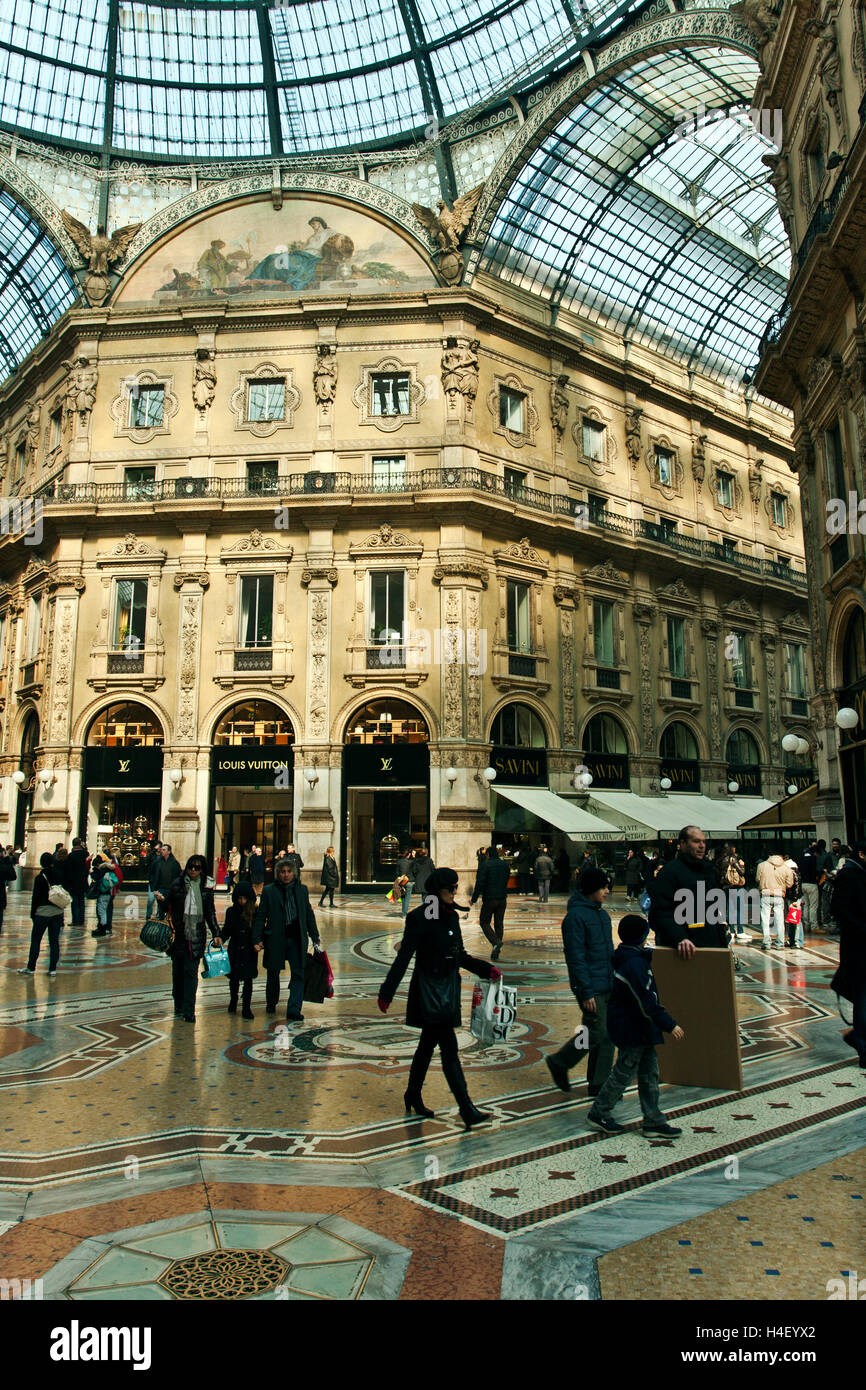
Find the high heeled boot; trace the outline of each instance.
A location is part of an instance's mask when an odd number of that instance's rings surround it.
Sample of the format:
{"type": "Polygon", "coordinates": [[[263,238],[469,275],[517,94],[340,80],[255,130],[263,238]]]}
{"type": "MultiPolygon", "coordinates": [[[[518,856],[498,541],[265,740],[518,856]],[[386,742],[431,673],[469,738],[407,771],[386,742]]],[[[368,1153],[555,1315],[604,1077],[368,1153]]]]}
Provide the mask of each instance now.
{"type": "Polygon", "coordinates": [[[434,1118],[434,1112],[423,1105],[422,1088],[430,1061],[416,1054],[412,1060],[406,1091],[404,1095],[404,1104],[407,1112],[411,1111],[423,1118],[434,1118]]]}
{"type": "Polygon", "coordinates": [[[464,1074],[458,1056],[447,1059],[443,1058],[443,1070],[448,1084],[457,1102],[460,1114],[468,1131],[474,1125],[484,1123],[492,1119],[491,1114],[480,1110],[474,1105],[469,1096],[464,1074]]]}

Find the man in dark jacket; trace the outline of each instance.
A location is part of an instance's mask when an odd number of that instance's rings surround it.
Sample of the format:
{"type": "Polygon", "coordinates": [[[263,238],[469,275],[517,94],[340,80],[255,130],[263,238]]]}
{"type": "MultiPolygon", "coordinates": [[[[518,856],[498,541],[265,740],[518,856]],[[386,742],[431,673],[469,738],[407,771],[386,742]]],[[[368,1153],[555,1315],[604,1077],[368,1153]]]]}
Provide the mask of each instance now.
{"type": "Polygon", "coordinates": [[[498,960],[503,942],[504,928],[504,915],[507,898],[507,886],[510,875],[509,865],[500,857],[496,846],[490,846],[486,860],[482,860],[471,900],[472,905],[481,897],[480,927],[485,936],[492,943],[491,960],[498,960]],[[491,916],[494,923],[494,931],[490,929],[491,916]]]}
{"type": "Polygon", "coordinates": [[[305,863],[295,848],[294,843],[290,843],[285,850],[277,857],[281,860],[286,860],[292,864],[296,881],[301,882],[300,872],[305,863]]]}
{"type": "Polygon", "coordinates": [[[853,1007],[852,1028],[843,1035],[846,1042],[858,1052],[861,1068],[866,1069],[866,841],[859,841],[852,846],[851,854],[839,868],[835,879],[831,902],[831,912],[840,929],[840,946],[839,969],[834,985],[843,996],[850,999],[853,1007]]]}
{"type": "Polygon", "coordinates": [[[275,1015],[280,989],[280,973],[287,962],[291,971],[286,1021],[303,1021],[302,1011],[305,965],[309,939],[318,947],[320,938],[307,887],[297,881],[293,864],[285,857],[276,861],[276,881],[264,889],[253,924],[253,943],[257,950],[264,949],[264,963],[266,970],[266,1012],[275,1015]]]}
{"type": "Polygon", "coordinates": [[[17,881],[17,870],[12,855],[0,848],[0,931],[2,931],[3,916],[7,905],[7,884],[17,881]]]}
{"type": "Polygon", "coordinates": [[[585,1119],[591,1127],[607,1134],[619,1134],[625,1128],[613,1118],[612,1111],[636,1076],[645,1136],[672,1139],[681,1135],[681,1129],[669,1125],[659,1106],[659,1073],[656,1046],[664,1041],[662,1033],[667,1031],[678,1042],[685,1034],[660,1002],[651,967],[652,951],[645,947],[648,925],[645,919],[633,913],[621,918],[618,929],[621,944],[614,953],[614,987],[609,1001],[607,1019],[609,1033],[618,1050],[616,1063],[585,1119]]]}
{"type": "Polygon", "coordinates": [[[411,846],[405,846],[398,859],[396,868],[395,881],[404,877],[408,880],[404,887],[401,902],[401,912],[404,919],[409,912],[415,877],[415,860],[411,846]]]}
{"type": "Polygon", "coordinates": [[[435,870],[435,866],[428,853],[426,846],[422,846],[414,854],[414,891],[418,893],[423,897],[426,889],[427,881],[435,870]]]}
{"type": "Polygon", "coordinates": [[[168,908],[168,896],[171,886],[181,875],[183,871],[179,862],[174,856],[170,845],[164,842],[160,848],[158,859],[156,863],[153,875],[149,881],[157,903],[157,915],[160,920],[164,919],[168,908]]]}
{"type": "Polygon", "coordinates": [[[651,900],[648,923],[655,934],[656,945],[675,948],[684,960],[693,957],[697,947],[727,947],[728,943],[725,908],[720,893],[717,900],[707,904],[707,896],[720,886],[715,868],[706,858],[706,836],[698,826],[688,825],[679,832],[677,855],[665,865],[647,887],[651,900]]]}
{"type": "Polygon", "coordinates": [[[561,1050],[545,1059],[554,1083],[563,1091],[570,1091],[568,1071],[579,1062],[587,1049],[587,1082],[589,1095],[596,1096],[610,1073],[615,1050],[608,1036],[606,1025],[607,1006],[614,983],[611,920],[602,905],[611,893],[609,877],[599,869],[588,869],[582,875],[579,886],[571,895],[561,927],[570,987],[581,1008],[581,1028],[584,1035],[579,1049],[574,1038],[570,1038],[561,1050]]]}
{"type": "Polygon", "coordinates": [[[88,874],[90,861],[86,848],[79,837],[74,837],[66,863],[64,885],[71,896],[71,925],[76,926],[83,926],[85,922],[85,898],[88,881],[88,874]]]}
{"type": "Polygon", "coordinates": [[[817,931],[819,924],[819,898],[818,877],[819,841],[811,841],[806,844],[803,853],[796,858],[797,868],[800,876],[803,906],[802,925],[805,934],[811,934],[817,931]]]}

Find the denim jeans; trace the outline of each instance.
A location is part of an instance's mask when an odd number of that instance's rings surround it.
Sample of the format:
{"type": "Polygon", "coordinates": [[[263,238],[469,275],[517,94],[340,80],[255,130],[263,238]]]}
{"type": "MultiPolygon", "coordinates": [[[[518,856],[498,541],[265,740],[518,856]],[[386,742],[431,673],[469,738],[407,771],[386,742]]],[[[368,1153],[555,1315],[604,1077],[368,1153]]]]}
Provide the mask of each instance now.
{"type": "Polygon", "coordinates": [[[655,1045],[637,1045],[618,1048],[615,1065],[592,1106],[590,1113],[593,1117],[607,1119],[627,1088],[637,1076],[640,1105],[645,1123],[654,1124],[665,1123],[665,1117],[659,1107],[659,1071],[655,1045]]]}
{"type": "Polygon", "coordinates": [[[109,914],[110,895],[106,894],[100,894],[96,900],[97,923],[100,929],[107,929],[109,914]]]}
{"type": "Polygon", "coordinates": [[[761,893],[761,925],[764,944],[770,944],[771,934],[775,925],[777,945],[783,945],[785,940],[785,902],[783,897],[761,893]]]}
{"type": "MultiPolygon", "coordinates": [[[[611,996],[609,991],[595,993],[596,1013],[581,1013],[581,1025],[586,1028],[588,1048],[587,1059],[587,1084],[591,1094],[598,1094],[610,1074],[614,1060],[615,1048],[608,1035],[606,1024],[608,1002],[611,996]]],[[[578,1048],[572,1036],[559,1051],[551,1056],[551,1060],[568,1070],[579,1064],[584,1054],[583,1049],[578,1048]]]]}
{"type": "Polygon", "coordinates": [[[156,900],[155,895],[152,889],[149,889],[147,898],[146,911],[146,920],[152,920],[155,914],[156,904],[156,900]]]}
{"type": "Polygon", "coordinates": [[[412,884],[406,884],[401,901],[401,914],[404,919],[410,909],[412,893],[412,884]]]}
{"type": "Polygon", "coordinates": [[[803,927],[806,932],[813,933],[819,925],[818,919],[819,913],[819,890],[817,884],[803,883],[802,888],[803,916],[803,927]]]}
{"type": "Polygon", "coordinates": [[[28,962],[28,968],[34,971],[39,956],[41,944],[46,928],[49,935],[49,970],[56,970],[59,960],[60,938],[64,922],[63,914],[58,915],[37,917],[33,919],[28,962]]]}

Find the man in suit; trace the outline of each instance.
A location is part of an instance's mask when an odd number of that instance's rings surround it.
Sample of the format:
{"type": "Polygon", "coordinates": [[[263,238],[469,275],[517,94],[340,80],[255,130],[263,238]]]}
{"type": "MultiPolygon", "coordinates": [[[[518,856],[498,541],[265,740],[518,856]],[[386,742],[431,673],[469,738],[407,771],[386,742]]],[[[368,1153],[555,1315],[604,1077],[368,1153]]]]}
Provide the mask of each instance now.
{"type": "Polygon", "coordinates": [[[253,924],[253,945],[257,951],[264,950],[264,963],[266,971],[266,1012],[271,1015],[275,1014],[280,991],[280,972],[288,962],[291,971],[286,1021],[303,1021],[302,1009],[305,965],[309,939],[318,947],[320,938],[307,887],[298,881],[293,864],[286,856],[278,860],[275,867],[276,880],[264,889],[253,924]]]}

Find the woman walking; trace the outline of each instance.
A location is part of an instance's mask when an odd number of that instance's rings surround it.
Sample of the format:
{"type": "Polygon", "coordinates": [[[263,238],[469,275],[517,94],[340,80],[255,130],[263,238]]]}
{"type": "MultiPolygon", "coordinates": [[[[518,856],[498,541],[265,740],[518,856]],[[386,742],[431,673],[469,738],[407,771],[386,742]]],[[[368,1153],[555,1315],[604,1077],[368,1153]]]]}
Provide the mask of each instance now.
{"type": "Polygon", "coordinates": [[[56,976],[60,949],[60,936],[64,923],[64,910],[49,899],[52,887],[62,886],[59,872],[50,853],[45,851],[40,859],[41,868],[34,881],[30,911],[32,926],[28,964],[17,973],[34,975],[40,951],[41,941],[47,929],[49,937],[49,978],[56,976]]]}
{"type": "Polygon", "coordinates": [[[93,885],[96,889],[97,928],[91,932],[91,937],[98,938],[111,933],[111,910],[112,897],[118,882],[113,863],[107,854],[100,852],[95,858],[91,872],[93,885]]]}
{"type": "Polygon", "coordinates": [[[645,874],[645,860],[642,851],[630,847],[625,867],[625,881],[628,903],[636,903],[644,890],[645,874]]]}
{"type": "Polygon", "coordinates": [[[323,889],[318,906],[323,907],[326,894],[329,899],[329,907],[334,908],[334,891],[339,885],[339,870],[335,855],[334,847],[328,847],[324,857],[320,880],[323,889]]]}
{"type": "Polygon", "coordinates": [[[244,882],[236,886],[232,894],[232,904],[227,911],[220,938],[228,943],[227,948],[231,969],[228,977],[230,996],[227,1012],[236,1014],[239,988],[242,981],[242,1017],[251,1021],[254,1017],[251,1008],[253,981],[257,976],[257,953],[253,945],[252,930],[256,907],[256,900],[251,884],[244,882]]]}
{"type": "Polygon", "coordinates": [[[221,946],[212,889],[205,886],[207,867],[204,856],[194,855],[189,858],[182,874],[173,881],[167,894],[169,915],[174,935],[169,951],[172,961],[172,984],[176,1018],[195,1023],[195,1006],[200,962],[205,953],[207,932],[209,927],[214,945],[221,946]]]}
{"type": "Polygon", "coordinates": [[[467,1130],[492,1118],[475,1107],[470,1098],[459,1059],[455,1028],[461,1025],[460,990],[460,967],[494,982],[502,977],[497,967],[466,954],[454,899],[459,875],[449,868],[435,869],[425,883],[425,895],[436,899],[436,910],[430,913],[424,902],[408,914],[401,946],[381,988],[378,1000],[379,1011],[386,1013],[414,954],[416,958],[407,1001],[406,1024],[422,1031],[412,1062],[404,1099],[406,1110],[428,1119],[435,1114],[423,1105],[422,1088],[435,1048],[439,1047],[444,1075],[453,1094],[467,1130]]]}

